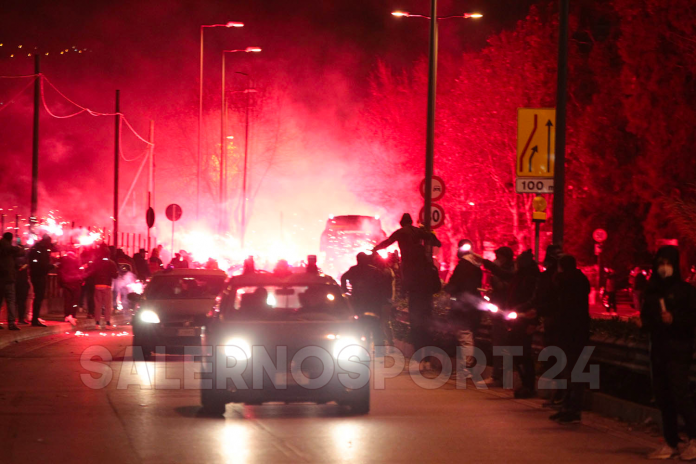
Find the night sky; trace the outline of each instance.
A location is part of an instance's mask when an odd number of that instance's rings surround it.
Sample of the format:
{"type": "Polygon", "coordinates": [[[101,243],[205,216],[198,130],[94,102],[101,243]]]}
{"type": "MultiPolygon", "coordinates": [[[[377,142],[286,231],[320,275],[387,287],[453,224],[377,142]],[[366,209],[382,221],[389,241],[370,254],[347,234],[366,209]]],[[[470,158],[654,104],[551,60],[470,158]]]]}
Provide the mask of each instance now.
{"type": "MultiPolygon", "coordinates": [[[[370,74],[379,60],[406,69],[427,55],[428,27],[426,19],[396,19],[389,14],[393,9],[428,14],[428,1],[377,2],[365,0],[336,2],[322,1],[290,2],[265,0],[250,2],[199,1],[49,2],[5,2],[1,18],[0,75],[32,74],[33,62],[28,53],[42,53],[42,72],[68,97],[99,112],[113,112],[115,88],[122,90],[122,110],[139,133],[146,136],[149,119],[155,119],[157,164],[156,195],[158,215],[169,202],[182,203],[187,213],[193,207],[198,99],[198,26],[232,20],[245,22],[244,29],[208,29],[205,36],[205,150],[215,154],[219,138],[220,50],[258,46],[264,48],[260,55],[242,54],[228,56],[228,88],[238,89],[245,84],[233,71],[242,71],[254,75],[257,80],[282,87],[291,104],[296,126],[304,131],[303,149],[293,148],[296,169],[305,171],[313,146],[328,163],[357,156],[341,146],[350,136],[350,125],[368,91],[370,74]]],[[[113,118],[82,115],[66,120],[50,119],[42,109],[41,123],[40,214],[58,208],[64,219],[86,224],[107,224],[112,211],[113,118]]],[[[28,214],[30,183],[32,93],[30,88],[11,106],[0,113],[0,148],[4,157],[0,203],[5,208],[16,205],[28,214]]],[[[478,0],[465,4],[448,0],[440,3],[441,16],[479,10],[486,16],[482,21],[444,21],[440,27],[441,53],[455,53],[483,47],[489,34],[512,25],[526,15],[530,1],[478,0]]],[[[123,215],[124,224],[142,228],[145,183],[140,182],[123,215]]],[[[50,89],[46,89],[46,104],[58,115],[70,114],[76,110],[50,89]]],[[[125,130],[123,137],[124,157],[131,159],[142,155],[146,146],[125,130]]],[[[27,84],[26,80],[0,80],[0,99],[5,102],[27,84]]],[[[268,178],[252,172],[252,180],[280,187],[291,168],[271,171],[268,178]]],[[[121,196],[129,188],[140,162],[122,162],[121,196]]],[[[347,185],[334,201],[352,205],[347,185]]],[[[213,186],[206,201],[215,199],[213,186]]],[[[297,190],[289,184],[279,189],[297,190]]],[[[318,170],[308,174],[324,177],[318,170]]],[[[331,172],[346,170],[345,165],[331,172]]]]}

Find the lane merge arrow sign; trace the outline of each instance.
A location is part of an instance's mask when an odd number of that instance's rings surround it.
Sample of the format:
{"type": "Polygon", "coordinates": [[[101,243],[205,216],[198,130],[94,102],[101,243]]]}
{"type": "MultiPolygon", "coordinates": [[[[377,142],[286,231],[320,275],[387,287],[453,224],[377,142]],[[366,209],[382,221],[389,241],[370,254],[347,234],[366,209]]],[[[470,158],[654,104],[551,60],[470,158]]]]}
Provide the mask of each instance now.
{"type": "Polygon", "coordinates": [[[518,108],[518,127],[516,177],[516,192],[521,193],[553,193],[553,185],[555,158],[555,108],[518,108]]]}

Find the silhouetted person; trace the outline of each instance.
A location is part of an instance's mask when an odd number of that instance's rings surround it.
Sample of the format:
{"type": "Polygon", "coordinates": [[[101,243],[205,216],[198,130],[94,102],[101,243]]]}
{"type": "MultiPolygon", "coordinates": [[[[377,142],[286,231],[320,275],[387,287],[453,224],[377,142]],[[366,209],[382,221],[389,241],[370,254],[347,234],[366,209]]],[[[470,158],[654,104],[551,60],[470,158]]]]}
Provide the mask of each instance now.
{"type": "Polygon", "coordinates": [[[690,441],[688,446],[681,454],[682,460],[696,460],[696,410],[689,386],[689,374],[694,348],[694,331],[696,327],[696,289],[681,279],[679,252],[675,246],[664,246],[658,250],[653,266],[652,274],[645,293],[641,316],[642,325],[650,335],[650,351],[653,391],[662,415],[662,423],[665,445],[650,455],[651,459],[668,459],[678,453],[677,446],[680,441],[679,435],[678,416],[683,418],[687,434],[690,441]]]}
{"type": "MultiPolygon", "coordinates": [[[[559,297],[555,280],[558,270],[559,261],[561,254],[561,246],[552,244],[547,246],[546,253],[543,264],[545,269],[540,275],[532,299],[517,306],[516,310],[520,313],[525,313],[529,315],[535,314],[537,318],[542,316],[544,323],[544,346],[558,346],[558,335],[555,320],[556,313],[562,309],[559,305],[559,297]]],[[[549,402],[543,405],[547,406],[553,406],[561,403],[566,391],[558,389],[554,392],[549,402]]],[[[552,368],[556,361],[552,357],[547,364],[547,369],[552,368]]]]}
{"type": "Polygon", "coordinates": [[[182,268],[188,268],[189,264],[187,260],[180,254],[182,253],[175,253],[174,257],[170,262],[168,267],[171,268],[177,269],[182,268]]]}
{"type": "Polygon", "coordinates": [[[39,241],[30,249],[29,254],[30,277],[34,293],[34,299],[32,307],[32,326],[46,327],[39,319],[40,313],[46,290],[48,274],[54,267],[51,261],[50,255],[54,248],[50,236],[44,235],[42,239],[39,241]]]}
{"type": "Polygon", "coordinates": [[[583,351],[589,340],[590,330],[589,297],[591,285],[588,279],[577,266],[576,258],[569,255],[563,255],[558,262],[558,271],[554,277],[555,288],[553,293],[557,295],[558,305],[553,315],[554,346],[558,346],[565,354],[567,361],[563,376],[567,383],[567,392],[564,399],[561,412],[553,415],[551,419],[563,423],[571,423],[580,422],[585,384],[574,381],[572,374],[573,369],[577,365],[583,351]]]}
{"type": "Polygon", "coordinates": [[[16,273],[15,289],[16,293],[17,323],[26,325],[30,323],[26,319],[28,297],[30,288],[29,275],[29,266],[27,261],[26,250],[20,246],[22,250],[22,255],[16,258],[15,263],[16,273]]]}
{"type": "Polygon", "coordinates": [[[432,296],[441,289],[438,271],[435,267],[431,258],[426,256],[426,246],[433,246],[442,247],[441,243],[434,234],[425,230],[414,226],[410,215],[405,212],[400,221],[401,228],[392,233],[389,237],[374,248],[373,252],[386,248],[396,242],[401,253],[402,289],[408,295],[410,327],[415,350],[425,347],[430,345],[429,327],[433,308],[432,296]]]}
{"type": "Polygon", "coordinates": [[[64,311],[65,321],[70,323],[76,326],[76,314],[82,285],[83,275],[79,262],[74,252],[69,252],[61,258],[58,269],[58,276],[59,282],[63,291],[64,311]]]}
{"type": "Polygon", "coordinates": [[[640,311],[642,306],[643,296],[648,284],[648,281],[644,271],[640,267],[636,267],[634,280],[633,287],[633,302],[635,311],[640,311]]]}
{"type": "Polygon", "coordinates": [[[480,291],[482,284],[483,273],[480,267],[480,263],[473,253],[472,241],[466,240],[459,240],[457,255],[459,260],[448,282],[443,289],[455,299],[452,303],[452,312],[459,344],[464,350],[464,360],[465,366],[461,366],[458,371],[473,367],[474,358],[473,351],[475,335],[480,323],[480,315],[479,306],[482,302],[480,291]]]}
{"type": "Polygon", "coordinates": [[[0,307],[4,299],[7,309],[7,321],[9,330],[19,330],[16,324],[18,316],[15,298],[16,268],[16,259],[20,256],[24,254],[24,250],[12,244],[13,237],[12,233],[7,232],[3,234],[2,239],[0,239],[0,307]]]}
{"type": "Polygon", "coordinates": [[[163,269],[163,263],[160,257],[160,250],[162,250],[158,247],[153,249],[150,257],[148,262],[151,275],[163,269]]]}
{"type": "Polygon", "coordinates": [[[515,391],[515,398],[529,398],[535,396],[536,385],[535,366],[532,349],[532,335],[536,331],[537,317],[537,311],[528,304],[536,295],[540,272],[531,250],[526,250],[519,255],[516,261],[516,271],[510,285],[510,293],[508,301],[508,308],[517,313],[517,318],[511,321],[511,329],[509,335],[510,346],[521,346],[523,351],[522,356],[513,357],[513,363],[519,374],[523,385],[515,391]]]}
{"type": "MultiPolygon", "coordinates": [[[[514,252],[510,247],[504,246],[495,250],[496,259],[493,261],[482,259],[483,267],[492,274],[490,278],[490,284],[491,290],[489,296],[491,303],[495,305],[500,309],[504,308],[507,302],[509,291],[509,287],[515,272],[514,257],[514,252]]],[[[502,313],[490,313],[491,327],[491,342],[494,347],[499,347],[508,346],[507,324],[502,313]]],[[[493,356],[493,368],[491,378],[488,383],[492,386],[503,386],[503,356],[493,356]]]]}
{"type": "Polygon", "coordinates": [[[617,279],[614,271],[610,270],[608,273],[605,284],[605,289],[607,296],[607,308],[609,313],[617,313],[617,279]]]}
{"type": "Polygon", "coordinates": [[[111,312],[113,307],[112,292],[112,281],[118,277],[118,267],[109,257],[108,250],[103,250],[100,257],[95,260],[94,265],[91,271],[95,284],[95,322],[99,327],[103,311],[104,318],[107,326],[111,325],[110,320],[111,312]]]}
{"type": "Polygon", "coordinates": [[[137,276],[139,280],[144,281],[151,275],[150,269],[148,263],[146,259],[146,250],[141,248],[138,253],[135,254],[133,260],[135,264],[135,271],[137,276]]]}

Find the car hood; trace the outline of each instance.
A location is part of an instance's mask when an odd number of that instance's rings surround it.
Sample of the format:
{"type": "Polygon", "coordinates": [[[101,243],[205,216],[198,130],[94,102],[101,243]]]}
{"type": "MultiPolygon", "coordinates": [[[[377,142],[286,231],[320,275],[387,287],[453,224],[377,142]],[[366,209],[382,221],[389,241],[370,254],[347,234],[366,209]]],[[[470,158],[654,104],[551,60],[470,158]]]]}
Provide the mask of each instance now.
{"type": "Polygon", "coordinates": [[[354,337],[358,339],[365,334],[364,325],[352,319],[351,321],[291,321],[255,322],[219,322],[210,328],[210,341],[214,344],[224,344],[230,338],[241,338],[251,345],[262,345],[267,347],[282,346],[295,347],[295,348],[312,345],[323,346],[332,343],[326,336],[330,334],[346,337],[354,337]]]}
{"type": "Polygon", "coordinates": [[[170,299],[166,300],[148,300],[144,301],[140,304],[141,310],[152,310],[162,319],[176,318],[186,316],[194,316],[205,315],[212,309],[215,304],[215,299],[170,299]]]}

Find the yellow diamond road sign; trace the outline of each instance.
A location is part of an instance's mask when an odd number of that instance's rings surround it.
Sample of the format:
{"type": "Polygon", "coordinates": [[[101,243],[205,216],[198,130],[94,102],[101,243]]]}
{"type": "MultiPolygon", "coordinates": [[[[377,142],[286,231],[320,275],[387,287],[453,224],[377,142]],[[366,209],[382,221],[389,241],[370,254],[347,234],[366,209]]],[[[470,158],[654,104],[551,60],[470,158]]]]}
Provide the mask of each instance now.
{"type": "Polygon", "coordinates": [[[518,117],[517,159],[516,168],[517,177],[544,179],[554,178],[555,150],[555,108],[518,108],[518,117]]]}

